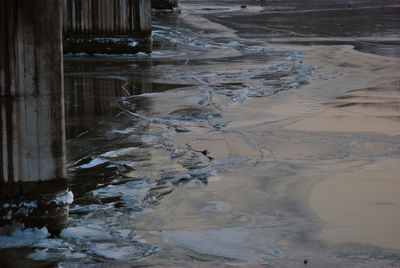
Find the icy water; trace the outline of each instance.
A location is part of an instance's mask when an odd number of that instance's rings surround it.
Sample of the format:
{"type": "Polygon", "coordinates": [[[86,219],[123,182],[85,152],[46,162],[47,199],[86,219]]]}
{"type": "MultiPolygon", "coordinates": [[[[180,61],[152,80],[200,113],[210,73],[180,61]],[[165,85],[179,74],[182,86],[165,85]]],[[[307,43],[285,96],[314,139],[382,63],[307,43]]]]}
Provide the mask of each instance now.
{"type": "MultiPolygon", "coordinates": [[[[325,191],[337,185],[315,184],[331,176],[352,176],[352,172],[378,173],[385,179],[398,183],[396,166],[400,156],[399,107],[398,57],[400,53],[399,45],[400,5],[394,1],[302,1],[181,1],[182,14],[154,14],[153,25],[154,54],[150,55],[93,56],[68,54],[65,58],[65,88],[69,186],[74,195],[74,202],[70,207],[69,227],[58,237],[50,238],[46,230],[3,230],[0,239],[0,263],[2,267],[214,267],[244,266],[249,267],[395,267],[400,265],[399,244],[399,192],[389,193],[386,200],[378,196],[375,203],[388,204],[390,219],[373,222],[373,226],[390,227],[372,231],[367,223],[360,232],[364,214],[350,222],[354,233],[333,232],[323,229],[324,224],[346,217],[330,208],[338,200],[325,191]],[[376,121],[378,131],[372,131],[359,120],[324,124],[340,118],[348,119],[343,107],[359,113],[379,113],[383,121],[376,121]],[[387,57],[362,54],[344,45],[352,45],[359,51],[387,57]],[[323,118],[309,116],[319,113],[329,107],[323,118]],[[364,101],[378,94],[378,101],[364,101]],[[372,233],[371,239],[359,240],[372,233]]],[[[333,229],[341,229],[349,223],[338,221],[333,229]]],[[[385,218],[388,214],[377,213],[375,217],[385,218]]],[[[348,215],[361,208],[349,208],[348,215]]]]}

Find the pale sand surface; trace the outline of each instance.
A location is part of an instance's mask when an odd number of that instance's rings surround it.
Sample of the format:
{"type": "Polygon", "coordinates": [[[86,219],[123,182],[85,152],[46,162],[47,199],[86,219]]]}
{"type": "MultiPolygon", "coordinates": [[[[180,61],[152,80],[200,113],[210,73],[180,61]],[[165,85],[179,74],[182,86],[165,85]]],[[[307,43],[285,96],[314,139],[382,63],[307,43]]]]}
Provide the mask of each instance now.
{"type": "MultiPolygon", "coordinates": [[[[383,159],[371,159],[372,163],[361,165],[357,168],[343,168],[337,167],[333,169],[337,174],[315,185],[310,192],[309,199],[312,208],[325,224],[318,237],[336,243],[344,243],[353,242],[390,248],[400,250],[400,159],[381,158],[383,159]]],[[[348,132],[359,133],[372,132],[387,135],[393,135],[400,140],[400,89],[398,80],[399,68],[398,61],[391,62],[386,59],[368,55],[363,58],[357,53],[350,55],[346,52],[346,60],[355,63],[359,63],[360,67],[357,72],[364,72],[366,81],[370,84],[365,88],[358,89],[357,80],[350,78],[340,81],[336,81],[335,87],[347,87],[346,93],[336,98],[328,108],[309,117],[303,119],[286,127],[286,129],[305,131],[338,132],[348,132]],[[360,64],[368,59],[369,64],[360,64]],[[382,64],[382,68],[376,68],[377,64],[382,64]]],[[[373,145],[368,150],[376,150],[373,145]]]]}
{"type": "MultiPolygon", "coordinates": [[[[350,46],[281,46],[274,45],[272,49],[295,50],[302,52],[302,66],[316,66],[307,85],[263,98],[250,98],[242,103],[228,103],[225,96],[214,95],[214,103],[223,107],[222,117],[214,119],[216,123],[227,124],[222,130],[213,129],[204,123],[188,124],[189,132],[170,137],[171,143],[178,147],[189,147],[199,152],[206,150],[217,173],[206,185],[191,183],[176,189],[149,213],[134,220],[134,225],[145,239],[165,249],[156,258],[170,260],[170,254],[176,258],[187,256],[187,250],[202,254],[242,260],[232,265],[267,264],[271,261],[278,267],[298,267],[306,259],[312,259],[311,267],[373,267],[394,266],[399,263],[397,255],[400,249],[400,164],[399,153],[400,131],[400,60],[358,52],[350,46]]],[[[183,11],[182,18],[198,30],[214,30],[213,38],[223,38],[225,34],[239,42],[248,41],[237,36],[235,31],[203,18],[191,21],[183,11]]],[[[238,73],[254,67],[244,61],[243,66],[227,64],[223,70],[208,65],[208,72],[238,73]]],[[[198,75],[204,84],[219,84],[218,77],[198,75]]],[[[210,266],[217,264],[231,265],[229,261],[214,259],[210,266]]],[[[269,43],[253,38],[267,48],[269,43]]],[[[252,79],[238,81],[251,85],[252,79]]],[[[174,98],[166,95],[161,98],[174,98]]]]}
{"type": "Polygon", "coordinates": [[[343,253],[357,260],[361,251],[366,260],[363,266],[358,262],[350,262],[352,266],[368,267],[390,264],[392,260],[376,253],[375,249],[380,247],[391,252],[397,252],[400,248],[400,161],[396,147],[400,140],[400,107],[393,104],[400,98],[399,86],[396,75],[400,69],[400,60],[359,53],[346,46],[332,47],[303,47],[304,65],[324,66],[324,72],[329,74],[338,70],[344,71],[342,76],[330,80],[316,79],[321,73],[314,73],[310,83],[300,89],[281,93],[267,98],[252,98],[241,104],[233,104],[226,108],[218,122],[230,122],[223,131],[211,130],[204,124],[193,125],[186,127],[191,131],[171,138],[177,147],[189,145],[196,151],[207,151],[218,171],[206,186],[188,184],[165,197],[152,212],[135,220],[135,227],[142,232],[146,240],[159,244],[172,245],[202,253],[240,259],[246,264],[267,262],[272,258],[274,263],[283,267],[294,267],[305,258],[309,258],[323,267],[343,267],[349,265],[349,261],[336,257],[343,253]]]}
{"type": "Polygon", "coordinates": [[[400,123],[390,119],[378,118],[379,116],[382,117],[384,113],[378,113],[382,115],[372,116],[366,115],[365,111],[361,112],[348,112],[341,109],[330,109],[311,118],[306,118],[298,122],[288,126],[286,129],[306,131],[317,131],[340,132],[375,132],[390,135],[398,135],[400,132],[400,123]]]}
{"type": "Polygon", "coordinates": [[[400,249],[400,177],[399,175],[400,159],[386,159],[351,170],[347,170],[331,177],[315,185],[311,191],[309,197],[312,207],[319,217],[324,220],[325,226],[320,235],[320,237],[336,243],[345,242],[355,242],[374,245],[396,249],[400,249]]]}

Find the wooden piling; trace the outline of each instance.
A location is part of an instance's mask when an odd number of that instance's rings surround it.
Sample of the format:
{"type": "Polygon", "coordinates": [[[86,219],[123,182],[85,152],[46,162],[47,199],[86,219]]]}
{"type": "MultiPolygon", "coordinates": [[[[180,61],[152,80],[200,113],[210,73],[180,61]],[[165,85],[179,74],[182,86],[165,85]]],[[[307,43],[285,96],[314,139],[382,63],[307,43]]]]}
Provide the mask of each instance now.
{"type": "Polygon", "coordinates": [[[33,226],[37,227],[46,226],[52,231],[60,230],[66,226],[69,199],[57,199],[58,195],[68,194],[65,176],[66,163],[65,154],[64,102],[63,87],[62,31],[62,17],[61,0],[0,0],[0,161],[0,225],[10,223],[14,220],[19,220],[27,226],[33,226]]]}
{"type": "Polygon", "coordinates": [[[151,31],[151,0],[63,0],[63,8],[64,14],[63,18],[64,48],[64,53],[78,53],[82,52],[92,54],[96,53],[109,54],[113,54],[136,53],[140,52],[151,53],[152,46],[151,31]]]}

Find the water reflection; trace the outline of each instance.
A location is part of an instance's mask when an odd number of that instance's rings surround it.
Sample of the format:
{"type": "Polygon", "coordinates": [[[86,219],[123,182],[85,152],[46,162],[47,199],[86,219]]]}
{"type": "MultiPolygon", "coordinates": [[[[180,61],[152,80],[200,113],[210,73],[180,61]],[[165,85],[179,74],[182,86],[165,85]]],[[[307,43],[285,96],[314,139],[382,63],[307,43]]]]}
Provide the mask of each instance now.
{"type": "MultiPolygon", "coordinates": [[[[105,122],[117,116],[121,111],[121,107],[119,101],[123,98],[150,93],[161,92],[188,85],[176,84],[160,83],[143,80],[137,80],[105,78],[73,76],[65,77],[65,94],[66,126],[67,140],[78,136],[104,121],[105,122]]],[[[151,100],[147,98],[143,98],[135,103],[134,111],[138,110],[147,111],[151,108],[151,100]]]]}
{"type": "Polygon", "coordinates": [[[73,138],[78,136],[92,127],[92,125],[101,120],[101,118],[107,117],[111,118],[117,115],[120,109],[113,104],[113,100],[114,100],[127,94],[122,87],[124,81],[116,79],[99,79],[75,77],[65,77],[65,96],[66,104],[65,108],[66,112],[66,127],[67,139],[73,138]]]}
{"type": "MultiPolygon", "coordinates": [[[[70,265],[105,262],[109,259],[133,262],[158,251],[152,242],[144,242],[134,229],[155,230],[173,244],[212,254],[218,251],[220,255],[230,257],[235,248],[239,254],[249,255],[253,245],[258,253],[250,256],[252,260],[259,258],[258,252],[270,250],[268,237],[275,237],[277,241],[296,241],[292,247],[303,248],[309,227],[295,200],[280,199],[281,188],[278,179],[290,184],[306,177],[314,177],[315,173],[298,174],[305,167],[323,161],[347,161],[349,155],[356,155],[358,143],[363,148],[362,155],[372,158],[385,156],[389,147],[397,155],[397,139],[383,140],[374,137],[343,135],[322,135],[281,130],[282,119],[276,119],[272,107],[282,91],[293,90],[281,95],[290,96],[294,91],[301,92],[313,73],[318,82],[335,79],[344,75],[341,71],[327,69],[322,66],[306,66],[302,61],[302,55],[297,51],[246,45],[235,41],[225,43],[178,34],[177,30],[160,28],[156,33],[159,40],[170,42],[165,47],[171,51],[156,51],[155,56],[68,56],[65,63],[65,83],[70,186],[76,198],[70,212],[69,226],[60,239],[45,241],[49,246],[43,248],[38,244],[33,245],[35,251],[28,257],[37,260],[46,260],[48,265],[52,260],[65,261],[70,265]],[[209,193],[213,181],[219,181],[215,171],[231,170],[232,174],[222,178],[221,189],[209,193]],[[248,106],[243,110],[238,109],[250,98],[261,98],[262,108],[248,106]],[[179,233],[180,229],[198,227],[207,228],[218,225],[222,226],[208,231],[179,233]],[[223,228],[248,222],[260,224],[261,228],[223,228]],[[228,241],[224,250],[215,247],[216,243],[209,235],[220,241],[228,241]],[[177,230],[172,232],[158,232],[159,227],[177,230]],[[238,113],[222,114],[230,107],[238,113]],[[174,197],[160,200],[174,190],[174,197]],[[145,213],[157,208],[158,212],[151,215],[145,213]],[[168,94],[147,94],[169,90],[168,94]],[[368,145],[374,143],[374,148],[382,149],[371,151],[368,145]],[[178,136],[182,138],[182,143],[176,143],[178,136]],[[185,184],[187,188],[174,189],[185,184]],[[244,238],[249,244],[241,245],[244,238]]],[[[192,252],[182,258],[180,249],[168,248],[162,253],[169,260],[205,260],[212,257],[192,252]]],[[[297,24],[296,19],[264,15],[262,19],[252,16],[255,27],[244,28],[255,34],[258,24],[273,19],[297,24]]],[[[322,249],[314,250],[321,244],[314,244],[304,250],[319,255],[322,249]]],[[[287,109],[293,117],[298,113],[294,104],[287,109]]],[[[167,17],[168,24],[179,24],[179,19],[167,17]]],[[[267,256],[286,257],[277,250],[267,256]]],[[[164,261],[163,256],[157,255],[155,262],[164,261]]],[[[325,89],[315,90],[324,98],[325,89]]],[[[315,103],[305,102],[307,109],[315,103]]],[[[298,119],[286,118],[289,123],[298,119]]],[[[308,27],[316,27],[310,21],[308,27]]]]}
{"type": "Polygon", "coordinates": [[[399,57],[398,47],[400,43],[399,27],[400,23],[400,9],[398,1],[387,0],[377,1],[346,1],[342,0],[320,1],[299,1],[278,1],[274,2],[268,1],[263,4],[266,9],[258,14],[240,14],[227,17],[220,17],[210,16],[212,20],[237,30],[239,36],[249,39],[251,38],[264,39],[270,42],[286,44],[290,43],[311,45],[328,44],[338,45],[347,44],[354,45],[359,51],[388,56],[399,57]]]}

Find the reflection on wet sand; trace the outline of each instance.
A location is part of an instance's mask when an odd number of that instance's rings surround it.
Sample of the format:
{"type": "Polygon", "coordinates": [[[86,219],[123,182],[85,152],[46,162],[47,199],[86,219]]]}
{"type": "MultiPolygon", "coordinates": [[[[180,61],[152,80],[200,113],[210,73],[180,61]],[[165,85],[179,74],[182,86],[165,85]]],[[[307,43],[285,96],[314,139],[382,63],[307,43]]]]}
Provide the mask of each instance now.
{"type": "MultiPolygon", "coordinates": [[[[97,216],[107,205],[110,213],[118,211],[114,221],[108,221],[113,227],[103,231],[113,233],[115,229],[134,230],[147,242],[136,249],[139,255],[149,249],[152,255],[137,262],[142,265],[165,266],[222,265],[275,265],[292,267],[306,260],[325,267],[398,265],[400,257],[391,249],[399,247],[389,234],[398,232],[396,208],[398,189],[375,177],[383,172],[395,184],[399,149],[397,118],[399,114],[397,103],[398,86],[395,82],[399,64],[397,60],[359,53],[347,46],[325,47],[290,47],[269,48],[262,38],[254,38],[258,46],[248,46],[240,31],[238,36],[229,28],[200,16],[190,17],[184,12],[201,14],[213,12],[187,5],[181,17],[192,27],[221,29],[214,32],[214,49],[224,51],[226,57],[209,54],[202,60],[195,59],[200,54],[192,54],[190,59],[172,63],[168,60],[152,59],[143,70],[140,61],[134,66],[117,62],[90,67],[82,72],[89,74],[103,86],[108,87],[114,82],[117,99],[109,110],[114,118],[86,137],[82,136],[70,143],[72,152],[83,143],[92,145],[92,154],[71,165],[72,185],[77,193],[76,205],[70,214],[78,220],[72,225],[78,229],[81,223],[105,222],[97,216]],[[189,87],[162,93],[135,97],[135,93],[145,93],[146,85],[126,82],[135,75],[144,81],[155,80],[154,90],[169,81],[177,81],[189,87]],[[377,225],[352,230],[343,226],[359,225],[364,220],[377,225]],[[224,42],[223,35],[241,42],[224,42]],[[93,213],[83,206],[99,206],[93,213]],[[107,75],[119,76],[111,83],[107,75]],[[377,165],[377,172],[368,172],[372,166],[377,165]],[[368,192],[371,187],[378,189],[372,195],[368,192]],[[151,249],[146,245],[158,245],[158,250],[151,249]],[[380,221],[369,218],[379,214],[380,221]],[[96,176],[103,173],[101,181],[96,176]],[[83,221],[79,215],[86,215],[83,221]],[[379,209],[377,214],[370,212],[379,209]]],[[[183,44],[174,31],[167,32],[160,28],[155,37],[167,42],[166,49],[174,42],[183,44]]],[[[91,247],[96,255],[109,256],[102,248],[110,246],[95,243],[91,247]]],[[[201,39],[184,39],[201,50],[207,44],[201,39]]],[[[113,241],[122,253],[118,259],[127,260],[126,247],[113,241]]],[[[161,22],[177,23],[175,17],[160,17],[161,22]]],[[[72,80],[79,80],[80,74],[75,71],[70,74],[72,80]]],[[[96,98],[102,94],[93,93],[96,98]]]]}
{"type": "MultiPolygon", "coordinates": [[[[188,86],[180,84],[161,83],[146,81],[129,80],[121,78],[101,78],[82,76],[65,77],[66,106],[67,128],[67,139],[75,137],[85,131],[76,127],[80,126],[84,128],[90,126],[90,122],[93,122],[95,117],[97,121],[102,118],[113,118],[122,110],[118,105],[118,101],[122,98],[149,93],[161,92],[181,87],[188,86]],[[76,120],[87,120],[86,127],[84,122],[73,122],[76,120]]],[[[150,104],[137,101],[137,110],[149,109],[150,104]]]]}
{"type": "MultiPolygon", "coordinates": [[[[67,56],[65,63],[66,99],[70,186],[76,198],[71,207],[69,228],[54,240],[43,238],[18,252],[21,256],[49,263],[54,260],[63,267],[83,266],[89,263],[100,267],[119,266],[190,267],[297,267],[305,265],[319,267],[397,267],[400,263],[398,237],[399,231],[399,190],[398,183],[400,145],[398,59],[362,53],[347,45],[328,46],[316,39],[340,37],[362,45],[361,39],[370,34],[371,26],[394,39],[396,24],[374,25],[388,18],[397,21],[392,11],[376,7],[374,2],[352,1],[356,18],[362,17],[364,24],[351,27],[330,24],[334,15],[339,15],[338,21],[347,25],[351,19],[349,7],[341,8],[349,1],[246,1],[247,8],[241,8],[237,1],[188,1],[182,1],[182,14],[156,15],[154,37],[158,50],[151,56],[136,55],[106,56],[67,56]],[[317,46],[270,45],[271,36],[297,40],[286,28],[293,24],[297,32],[317,46]],[[380,13],[376,21],[367,16],[380,13]]],[[[398,47],[389,45],[389,50],[380,49],[387,43],[379,42],[378,46],[364,48],[377,54],[398,55],[398,47]]]]}
{"type": "MultiPolygon", "coordinates": [[[[194,126],[186,126],[191,131],[172,138],[173,144],[183,146],[188,144],[197,151],[207,151],[207,155],[213,158],[212,165],[216,167],[218,180],[209,181],[206,188],[188,184],[166,196],[152,212],[136,219],[134,224],[147,240],[171,250],[176,257],[184,263],[195,252],[214,264],[230,262],[216,259],[215,255],[226,258],[240,259],[244,264],[257,263],[266,265],[272,260],[273,264],[291,267],[307,258],[324,267],[335,266],[362,266],[397,265],[399,258],[392,250],[397,248],[396,239],[388,234],[398,233],[397,202],[375,214],[370,212],[368,202],[378,196],[387,195],[389,200],[398,200],[399,188],[380,182],[381,172],[371,173],[369,179],[349,180],[350,172],[367,169],[371,163],[379,164],[380,159],[398,158],[399,146],[396,123],[375,129],[361,123],[347,122],[346,116],[338,116],[349,98],[364,97],[354,102],[361,105],[368,96],[368,103],[380,103],[382,107],[375,107],[373,111],[360,108],[356,111],[349,111],[350,116],[369,117],[370,121],[381,125],[388,120],[387,116],[398,116],[400,110],[393,105],[398,97],[398,87],[395,81],[399,64],[398,60],[378,57],[357,52],[348,47],[303,47],[305,65],[324,66],[323,70],[314,70],[309,83],[298,90],[284,91],[266,98],[249,98],[240,105],[235,104],[224,110],[214,124],[224,127],[207,129],[194,126]],[[367,230],[354,231],[351,236],[346,236],[350,229],[330,228],[337,226],[345,226],[351,219],[338,203],[350,203],[348,210],[360,221],[368,221],[378,215],[382,224],[374,227],[374,235],[368,237],[367,230]],[[230,209],[216,212],[203,209],[211,204],[227,204],[230,209]],[[373,197],[367,195],[372,177],[377,190],[373,197]],[[342,129],[337,129],[332,125],[335,119],[341,120],[342,129]],[[343,195],[343,191],[354,186],[354,195],[343,195]],[[307,120],[318,120],[323,115],[323,120],[307,125],[307,120]],[[337,73],[339,68],[343,74],[334,78],[326,79],[337,73]],[[250,245],[238,243],[235,239],[250,241],[250,245]],[[384,245],[392,249],[387,250],[376,248],[384,245]],[[330,117],[324,114],[332,110],[334,114],[330,117]],[[346,183],[334,183],[337,178],[346,183]],[[191,250],[187,252],[174,246],[191,250]],[[380,239],[374,240],[375,235],[380,235],[380,239]]],[[[396,183],[397,161],[388,161],[383,177],[390,178],[396,183]]],[[[161,252],[149,258],[149,263],[157,263],[161,260],[168,262],[168,257],[161,252]]],[[[362,177],[366,174],[361,172],[352,177],[362,177]]],[[[225,99],[217,94],[215,101],[225,99]]]]}
{"type": "Polygon", "coordinates": [[[335,243],[348,243],[355,242],[367,245],[373,245],[385,248],[391,248],[396,250],[400,248],[400,218],[399,213],[400,197],[398,189],[400,185],[400,181],[398,173],[398,168],[400,164],[399,159],[393,159],[387,158],[376,162],[351,169],[349,168],[338,172],[324,181],[319,183],[312,189],[309,197],[312,207],[326,224],[320,235],[321,238],[326,239],[335,243]]]}
{"type": "Polygon", "coordinates": [[[398,29],[400,7],[398,1],[388,0],[377,1],[373,0],[359,0],[355,1],[337,0],[322,1],[316,0],[285,0],[281,1],[264,1],[260,3],[265,9],[257,13],[236,12],[228,16],[219,17],[211,15],[210,19],[237,31],[238,36],[249,40],[256,36],[260,39],[273,43],[280,44],[325,45],[354,45],[357,50],[382,55],[396,57],[400,56],[398,48],[400,41],[398,29]]]}

